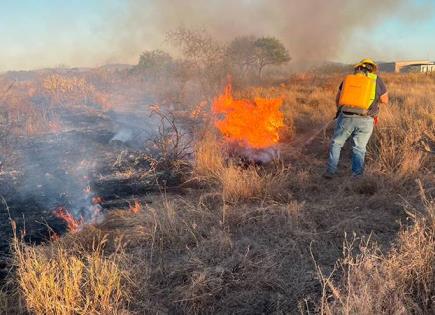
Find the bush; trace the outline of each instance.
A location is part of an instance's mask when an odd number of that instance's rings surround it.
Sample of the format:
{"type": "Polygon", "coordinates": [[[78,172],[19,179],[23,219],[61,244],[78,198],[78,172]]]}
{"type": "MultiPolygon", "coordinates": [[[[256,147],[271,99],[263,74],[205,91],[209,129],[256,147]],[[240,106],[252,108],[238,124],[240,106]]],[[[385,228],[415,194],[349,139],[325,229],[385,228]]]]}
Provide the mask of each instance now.
{"type": "Polygon", "coordinates": [[[159,50],[153,50],[151,51],[146,51],[142,53],[139,59],[138,65],[136,66],[136,70],[145,72],[149,79],[154,79],[159,77],[163,75],[168,75],[173,73],[175,69],[174,59],[167,53],[163,51],[159,50]]]}

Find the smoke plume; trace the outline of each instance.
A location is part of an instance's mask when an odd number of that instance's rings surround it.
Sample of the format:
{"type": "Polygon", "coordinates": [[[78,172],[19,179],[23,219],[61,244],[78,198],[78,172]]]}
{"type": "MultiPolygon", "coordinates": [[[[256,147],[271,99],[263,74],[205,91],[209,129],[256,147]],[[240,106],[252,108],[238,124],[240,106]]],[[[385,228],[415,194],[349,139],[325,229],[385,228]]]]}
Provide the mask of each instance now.
{"type": "Polygon", "coordinates": [[[95,10],[80,16],[68,12],[68,5],[54,8],[40,4],[40,11],[21,16],[18,10],[13,16],[15,23],[0,36],[7,48],[0,51],[0,71],[30,69],[63,65],[74,67],[87,66],[97,66],[109,63],[137,63],[139,55],[145,50],[160,49],[174,52],[165,40],[165,34],[181,26],[195,30],[205,30],[218,41],[225,42],[237,36],[249,35],[262,36],[275,36],[287,46],[293,60],[313,60],[336,59],[348,61],[360,58],[362,54],[376,58],[428,58],[419,54],[424,53],[421,41],[413,45],[396,45],[402,39],[397,28],[389,35],[382,22],[391,21],[400,27],[405,26],[418,33],[419,24],[434,17],[434,0],[413,1],[409,0],[253,0],[111,0],[96,2],[89,6],[83,6],[81,10],[95,10]],[[45,12],[51,8],[53,10],[47,19],[45,12]],[[33,31],[32,23],[41,26],[33,31]],[[21,36],[19,40],[13,38],[17,35],[21,36]]]}
{"type": "Polygon", "coordinates": [[[151,1],[143,0],[130,0],[128,10],[118,15],[117,31],[118,35],[116,46],[122,47],[122,51],[118,51],[118,56],[133,55],[143,50],[163,46],[165,33],[181,26],[188,28],[203,29],[219,40],[226,41],[238,36],[246,35],[267,36],[276,36],[285,43],[294,59],[316,60],[339,57],[342,49],[349,45],[354,45],[356,41],[365,41],[368,46],[374,30],[383,20],[393,17],[409,22],[431,16],[433,6],[427,2],[418,4],[414,1],[400,0],[387,0],[383,1],[371,0],[311,0],[307,1],[291,0],[213,0],[209,1],[191,0],[178,1],[172,0],[151,1]],[[364,38],[353,38],[353,33],[358,30],[368,35],[364,38]]]}

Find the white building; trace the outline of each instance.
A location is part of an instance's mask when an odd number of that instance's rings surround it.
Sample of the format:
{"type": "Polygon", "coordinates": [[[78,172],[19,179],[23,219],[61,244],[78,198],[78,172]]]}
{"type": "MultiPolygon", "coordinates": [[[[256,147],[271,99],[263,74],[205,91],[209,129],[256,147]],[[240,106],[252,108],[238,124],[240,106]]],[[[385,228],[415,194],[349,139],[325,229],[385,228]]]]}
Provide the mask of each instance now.
{"type": "Polygon", "coordinates": [[[416,60],[412,61],[400,61],[385,63],[379,63],[379,70],[385,72],[421,72],[425,73],[430,72],[435,72],[435,63],[428,60],[416,60]]]}

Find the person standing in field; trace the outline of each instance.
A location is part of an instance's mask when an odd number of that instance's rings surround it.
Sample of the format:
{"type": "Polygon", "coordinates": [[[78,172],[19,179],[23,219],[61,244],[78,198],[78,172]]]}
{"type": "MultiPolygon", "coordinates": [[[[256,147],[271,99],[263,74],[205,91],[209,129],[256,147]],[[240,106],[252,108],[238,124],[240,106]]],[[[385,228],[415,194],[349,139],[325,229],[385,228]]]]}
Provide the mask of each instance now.
{"type": "Polygon", "coordinates": [[[343,146],[348,138],[352,137],[353,142],[352,151],[352,175],[358,177],[362,175],[364,171],[364,162],[366,150],[366,146],[371,136],[374,125],[377,121],[377,117],[379,110],[379,103],[388,104],[388,95],[386,87],[382,79],[376,75],[377,69],[376,63],[370,59],[364,59],[354,66],[354,74],[347,75],[341,84],[336,98],[337,112],[337,120],[332,141],[330,146],[326,172],[322,175],[325,179],[332,179],[336,172],[340,157],[340,153],[343,146]]]}

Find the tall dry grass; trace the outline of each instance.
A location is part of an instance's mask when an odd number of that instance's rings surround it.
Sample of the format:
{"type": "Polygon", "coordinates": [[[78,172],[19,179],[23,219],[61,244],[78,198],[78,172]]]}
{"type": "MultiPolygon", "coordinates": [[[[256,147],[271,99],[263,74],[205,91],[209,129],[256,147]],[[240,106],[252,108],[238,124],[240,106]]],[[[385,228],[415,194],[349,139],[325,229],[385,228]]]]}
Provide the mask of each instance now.
{"type": "MultiPolygon", "coordinates": [[[[430,158],[433,153],[435,140],[435,120],[433,100],[435,96],[435,89],[433,83],[426,81],[428,77],[422,76],[421,81],[407,87],[403,86],[410,83],[406,81],[394,81],[395,77],[391,78],[387,77],[388,84],[388,79],[393,81],[389,85],[391,102],[386,106],[381,106],[379,125],[375,128],[373,139],[369,144],[369,158],[376,169],[380,172],[400,182],[411,179],[421,172],[433,171],[433,162],[430,158]]],[[[415,75],[408,78],[416,80],[415,75]]]]}
{"type": "Polygon", "coordinates": [[[73,250],[60,240],[45,246],[34,247],[25,244],[16,237],[13,244],[16,268],[16,281],[26,309],[31,312],[37,314],[121,314],[127,303],[129,292],[125,286],[128,278],[127,273],[121,266],[122,262],[122,253],[115,253],[109,256],[104,256],[104,240],[94,245],[92,250],[73,250]]]}
{"type": "Polygon", "coordinates": [[[424,213],[408,208],[408,213],[413,221],[412,225],[404,228],[400,233],[396,244],[387,254],[383,254],[379,247],[363,242],[359,249],[359,254],[355,255],[352,241],[344,245],[344,258],[338,262],[343,272],[343,279],[340,285],[320,273],[324,290],[321,303],[320,314],[434,314],[435,308],[435,202],[423,196],[424,213]]]}
{"type": "Polygon", "coordinates": [[[222,151],[222,146],[219,142],[218,138],[216,134],[211,132],[204,132],[201,138],[196,141],[194,155],[195,153],[195,159],[193,167],[193,172],[195,176],[217,178],[222,171],[225,166],[224,158],[222,151]]]}
{"type": "Polygon", "coordinates": [[[41,75],[32,80],[14,82],[10,89],[5,93],[1,95],[0,106],[0,135],[4,138],[18,136],[31,136],[61,131],[63,127],[61,116],[65,113],[65,109],[75,108],[90,111],[97,108],[104,109],[108,109],[109,105],[107,95],[96,88],[84,78],[74,77],[70,77],[66,75],[53,74],[47,76],[41,75]]]}
{"type": "Polygon", "coordinates": [[[281,196],[287,184],[289,175],[285,166],[281,163],[277,163],[270,167],[266,171],[263,167],[241,165],[236,158],[229,157],[226,153],[226,148],[225,144],[210,132],[206,132],[205,136],[195,144],[195,160],[192,174],[200,180],[208,183],[215,187],[217,186],[224,201],[234,203],[241,201],[254,200],[260,200],[266,198],[277,198],[281,196]]]}

